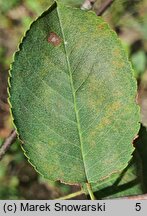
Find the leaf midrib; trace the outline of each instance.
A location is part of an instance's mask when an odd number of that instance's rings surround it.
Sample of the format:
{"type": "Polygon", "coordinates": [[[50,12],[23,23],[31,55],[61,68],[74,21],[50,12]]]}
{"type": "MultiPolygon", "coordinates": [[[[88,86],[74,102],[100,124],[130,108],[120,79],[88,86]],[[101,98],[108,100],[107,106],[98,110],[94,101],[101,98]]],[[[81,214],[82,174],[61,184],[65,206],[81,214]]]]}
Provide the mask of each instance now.
{"type": "Polygon", "coordinates": [[[83,155],[84,155],[83,145],[83,141],[82,137],[81,130],[80,120],[77,108],[76,96],[75,91],[76,93],[73,82],[72,72],[69,59],[66,47],[66,42],[64,32],[61,21],[60,17],[60,13],[58,8],[58,4],[57,6],[57,13],[59,21],[59,26],[60,24],[61,31],[63,38],[64,47],[66,59],[69,73],[69,78],[71,86],[73,99],[75,113],[76,117],[78,132],[79,138],[81,149],[81,153],[83,161],[84,168],[85,174],[87,181],[88,181],[86,169],[86,167],[83,155]]]}

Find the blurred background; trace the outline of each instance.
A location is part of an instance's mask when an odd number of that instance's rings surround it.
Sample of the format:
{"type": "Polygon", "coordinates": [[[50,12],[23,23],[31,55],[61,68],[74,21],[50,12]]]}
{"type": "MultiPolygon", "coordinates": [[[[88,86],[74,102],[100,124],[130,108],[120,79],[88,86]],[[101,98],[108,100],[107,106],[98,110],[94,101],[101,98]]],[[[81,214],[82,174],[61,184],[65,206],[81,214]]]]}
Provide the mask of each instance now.
{"type": "MultiPolygon", "coordinates": [[[[104,19],[108,22],[117,33],[119,35],[133,65],[134,71],[134,76],[136,77],[138,84],[138,102],[141,108],[141,117],[142,127],[140,133],[142,135],[137,142],[137,148],[142,159],[141,163],[143,168],[143,177],[147,181],[147,160],[144,158],[147,158],[147,134],[146,130],[147,124],[147,0],[116,0],[111,7],[103,15],[104,19]]],[[[8,96],[7,91],[7,87],[8,71],[13,60],[13,54],[16,50],[25,32],[29,27],[32,21],[39,16],[42,12],[48,8],[50,1],[46,0],[0,0],[0,147],[4,139],[9,135],[13,128],[12,120],[10,115],[9,108],[7,101],[8,96]]],[[[75,186],[68,186],[58,182],[54,183],[44,179],[30,166],[21,149],[18,139],[11,147],[0,163],[0,199],[53,199],[79,190],[79,187],[75,186]]],[[[93,6],[93,11],[98,11],[101,5],[105,1],[97,0],[93,6]]],[[[85,195],[78,197],[78,199],[86,199],[85,195]]],[[[145,187],[143,193],[147,192],[145,187]]],[[[78,3],[83,1],[77,1],[78,3]]]]}

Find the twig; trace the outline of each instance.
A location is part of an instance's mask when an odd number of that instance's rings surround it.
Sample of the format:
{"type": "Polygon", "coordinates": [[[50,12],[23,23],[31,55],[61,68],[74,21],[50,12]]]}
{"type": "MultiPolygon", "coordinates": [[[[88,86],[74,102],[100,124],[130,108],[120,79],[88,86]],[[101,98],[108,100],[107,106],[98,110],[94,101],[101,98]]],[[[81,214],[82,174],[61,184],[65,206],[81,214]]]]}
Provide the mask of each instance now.
{"type": "Polygon", "coordinates": [[[95,200],[96,199],[93,192],[91,188],[91,185],[88,183],[86,183],[87,189],[90,196],[91,200],[95,200]]]}
{"type": "Polygon", "coordinates": [[[8,112],[9,111],[9,107],[8,104],[4,103],[0,98],[0,108],[3,110],[8,112]]]}
{"type": "Polygon", "coordinates": [[[82,190],[65,196],[64,197],[56,198],[60,200],[65,200],[73,198],[80,195],[84,194],[84,192],[82,190]]]}
{"type": "MultiPolygon", "coordinates": [[[[117,199],[122,200],[126,199],[133,200],[147,200],[147,194],[143,194],[141,195],[137,195],[125,197],[121,197],[112,199],[113,200],[119,200],[117,199]]],[[[65,200],[73,198],[80,195],[84,194],[84,193],[82,190],[65,196],[64,197],[56,198],[60,200],[65,200]]],[[[95,198],[92,194],[92,200],[95,200],[95,198]]]]}
{"type": "Polygon", "coordinates": [[[115,1],[113,0],[106,0],[101,6],[97,12],[96,11],[97,16],[101,16],[107,9],[107,8],[111,6],[111,4],[115,1]]]}
{"type": "Polygon", "coordinates": [[[1,161],[3,157],[6,152],[12,144],[13,144],[17,137],[16,131],[14,129],[8,137],[7,137],[3,143],[1,148],[0,149],[0,159],[1,161]]]}

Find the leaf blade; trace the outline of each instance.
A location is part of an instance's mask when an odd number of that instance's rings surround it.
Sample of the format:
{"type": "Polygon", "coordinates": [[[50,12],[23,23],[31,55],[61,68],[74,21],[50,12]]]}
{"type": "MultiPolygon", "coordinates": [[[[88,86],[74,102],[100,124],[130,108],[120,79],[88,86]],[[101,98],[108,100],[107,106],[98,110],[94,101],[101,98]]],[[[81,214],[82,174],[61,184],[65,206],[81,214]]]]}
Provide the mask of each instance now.
{"type": "Polygon", "coordinates": [[[15,56],[16,61],[13,65],[10,91],[11,95],[12,112],[20,135],[25,142],[24,148],[31,161],[37,168],[41,172],[48,178],[55,180],[60,179],[65,182],[72,183],[94,182],[108,176],[112,173],[125,167],[133,150],[133,148],[130,143],[138,129],[138,109],[134,103],[134,99],[136,91],[136,84],[132,77],[131,69],[126,56],[116,36],[108,26],[101,18],[97,18],[92,12],[87,13],[79,10],[70,8],[58,3],[58,8],[54,5],[45,15],[40,18],[33,24],[24,41],[20,52],[15,56]],[[50,43],[52,39],[51,37],[47,43],[47,38],[52,34],[61,43],[57,44],[50,43]],[[128,123],[131,128],[129,132],[125,127],[128,123]],[[117,86],[113,86],[116,81],[118,82],[117,86]],[[95,50],[96,44],[100,45],[95,50]],[[125,110],[125,115],[120,113],[125,110]],[[87,21],[83,26],[83,20],[87,21]],[[115,116],[119,116],[116,122],[115,116]],[[123,147],[124,138],[126,143],[123,147]],[[118,63],[123,61],[123,65],[118,63]],[[122,88],[128,86],[126,90],[122,88]],[[86,48],[82,49],[85,44],[86,48]],[[110,76],[109,80],[105,79],[110,76]],[[114,58],[112,53],[115,53],[114,58]]]}

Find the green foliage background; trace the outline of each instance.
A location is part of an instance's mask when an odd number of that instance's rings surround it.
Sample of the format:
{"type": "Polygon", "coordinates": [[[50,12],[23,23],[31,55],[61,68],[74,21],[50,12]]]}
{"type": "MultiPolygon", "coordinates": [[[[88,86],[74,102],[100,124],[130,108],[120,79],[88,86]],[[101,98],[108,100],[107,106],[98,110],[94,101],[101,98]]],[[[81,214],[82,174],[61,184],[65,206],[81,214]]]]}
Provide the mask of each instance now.
{"type": "MultiPolygon", "coordinates": [[[[135,153],[139,159],[135,159],[139,165],[139,169],[140,171],[136,181],[139,188],[138,193],[147,193],[147,187],[146,183],[147,175],[147,168],[146,164],[147,153],[146,149],[147,141],[147,133],[146,129],[147,125],[147,0],[142,0],[128,1],[116,0],[112,7],[105,12],[103,16],[108,22],[118,33],[127,51],[136,73],[134,74],[138,81],[138,101],[141,108],[141,121],[143,125],[140,131],[140,137],[136,141],[137,151],[135,153]]],[[[13,127],[7,102],[7,79],[9,66],[13,58],[13,54],[17,49],[18,44],[25,32],[29,27],[32,21],[38,17],[42,12],[48,8],[49,4],[49,0],[5,0],[7,1],[0,0],[0,146],[2,142],[8,135],[13,127]]],[[[17,141],[11,148],[0,163],[0,199],[52,199],[79,190],[79,188],[74,186],[67,186],[58,182],[54,183],[47,181],[39,176],[28,163],[17,141]]],[[[122,187],[119,188],[112,179],[113,188],[104,183],[107,191],[109,191],[108,197],[111,197],[111,194],[119,194],[122,187]]],[[[103,1],[97,0],[92,9],[97,11],[103,1]]],[[[97,197],[102,198],[106,196],[104,189],[98,193],[97,197]]],[[[122,190],[127,191],[125,185],[122,190]]],[[[81,199],[85,199],[86,197],[82,195],[81,199]]],[[[134,187],[132,185],[128,187],[134,187]]]]}

